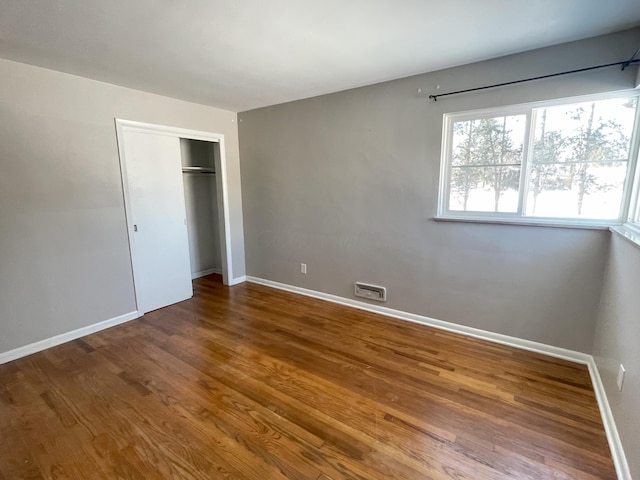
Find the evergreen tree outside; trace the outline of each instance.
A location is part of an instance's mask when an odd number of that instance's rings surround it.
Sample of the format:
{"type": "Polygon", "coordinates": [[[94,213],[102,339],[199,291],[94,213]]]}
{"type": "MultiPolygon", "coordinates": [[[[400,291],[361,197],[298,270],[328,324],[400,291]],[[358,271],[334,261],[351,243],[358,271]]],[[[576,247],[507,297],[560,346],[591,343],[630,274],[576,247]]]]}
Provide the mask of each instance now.
{"type": "Polygon", "coordinates": [[[625,184],[631,152],[631,140],[638,97],[608,99],[527,109],[523,107],[520,113],[500,114],[498,110],[494,116],[480,115],[474,118],[467,114],[451,124],[448,195],[448,211],[516,214],[521,217],[615,219],[620,216],[625,184]],[[525,146],[526,129],[531,131],[531,138],[525,146]]]}
{"type": "Polygon", "coordinates": [[[596,116],[596,101],[587,106],[578,108],[568,114],[571,119],[578,121],[580,125],[569,139],[569,143],[571,151],[569,159],[572,163],[570,179],[571,188],[575,188],[573,183],[577,182],[578,193],[577,204],[577,214],[581,216],[585,195],[597,190],[609,190],[613,185],[599,182],[598,177],[593,174],[594,169],[612,165],[627,157],[630,139],[624,135],[621,124],[612,119],[607,120],[601,116],[596,116]]]}
{"type": "MultiPolygon", "coordinates": [[[[630,135],[611,113],[609,101],[602,101],[572,106],[537,110],[536,132],[531,161],[529,189],[529,202],[527,214],[536,216],[539,196],[553,192],[567,191],[564,202],[571,202],[573,214],[579,217],[583,215],[585,199],[590,195],[615,189],[621,190],[622,184],[620,179],[611,179],[613,170],[626,170],[630,144],[630,135]],[[548,128],[548,117],[551,113],[555,129],[548,128]]],[[[626,101],[624,108],[635,110],[635,102],[626,101]]],[[[570,206],[564,204],[565,210],[570,206]]]]}
{"type": "Polygon", "coordinates": [[[480,154],[481,162],[485,165],[496,165],[485,167],[483,179],[494,190],[494,211],[499,213],[501,196],[507,190],[517,190],[519,185],[522,149],[522,145],[516,148],[511,135],[513,131],[507,128],[507,116],[500,119],[493,118],[481,120],[479,129],[480,143],[480,154]]]}
{"type": "MultiPolygon", "coordinates": [[[[500,201],[504,193],[509,190],[517,191],[519,186],[524,134],[524,116],[520,116],[520,124],[514,121],[514,117],[501,117],[457,122],[453,123],[454,147],[452,158],[451,187],[451,196],[457,196],[464,211],[470,210],[469,201],[471,193],[480,191],[484,192],[493,191],[493,211],[497,212],[502,211],[500,201]],[[509,123],[516,123],[517,132],[509,123]]],[[[476,204],[471,210],[478,209],[476,204]]]]}
{"type": "Polygon", "coordinates": [[[477,127],[478,121],[469,121],[465,122],[456,122],[453,127],[455,135],[465,138],[458,146],[453,155],[452,182],[451,180],[452,191],[462,199],[463,210],[467,211],[469,197],[471,190],[477,188],[478,183],[481,179],[478,170],[470,167],[478,163],[477,127]]]}
{"type": "Polygon", "coordinates": [[[549,190],[555,190],[563,187],[564,185],[561,174],[563,169],[562,165],[558,163],[567,145],[566,139],[557,131],[547,131],[546,125],[547,121],[547,111],[543,108],[539,128],[541,134],[535,138],[530,177],[530,193],[533,199],[530,206],[530,213],[535,216],[537,205],[538,196],[544,191],[549,190]]]}

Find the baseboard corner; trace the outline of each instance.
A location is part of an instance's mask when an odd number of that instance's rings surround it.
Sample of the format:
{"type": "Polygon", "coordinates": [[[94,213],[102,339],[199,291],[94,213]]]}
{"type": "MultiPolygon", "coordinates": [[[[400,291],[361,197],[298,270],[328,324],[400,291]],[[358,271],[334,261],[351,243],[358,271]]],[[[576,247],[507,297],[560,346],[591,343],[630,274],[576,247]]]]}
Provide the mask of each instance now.
{"type": "Polygon", "coordinates": [[[193,280],[212,274],[222,274],[222,270],[219,268],[209,268],[211,269],[207,269],[192,273],[192,280],[193,280]]]}
{"type": "Polygon", "coordinates": [[[363,301],[352,299],[274,281],[252,276],[246,276],[248,282],[254,283],[311,297],[383,315],[390,317],[476,338],[543,354],[582,364],[588,364],[590,355],[581,352],[497,333],[416,314],[378,305],[370,304],[363,301]]]}
{"type": "Polygon", "coordinates": [[[597,364],[593,355],[589,355],[590,360],[587,364],[592,382],[596,398],[600,411],[610,449],[618,480],[632,480],[630,471],[624,450],[607,396],[599,371],[597,364]]]}
{"type": "Polygon", "coordinates": [[[616,471],[619,480],[632,480],[622,445],[594,357],[590,354],[585,353],[492,332],[419,315],[370,304],[357,300],[342,297],[248,275],[245,279],[250,282],[315,298],[367,311],[464,335],[496,343],[510,346],[586,365],[589,371],[616,471]]]}
{"type": "Polygon", "coordinates": [[[228,286],[232,286],[240,284],[245,282],[248,281],[248,277],[244,275],[243,276],[237,277],[229,280],[228,285],[228,286]]]}

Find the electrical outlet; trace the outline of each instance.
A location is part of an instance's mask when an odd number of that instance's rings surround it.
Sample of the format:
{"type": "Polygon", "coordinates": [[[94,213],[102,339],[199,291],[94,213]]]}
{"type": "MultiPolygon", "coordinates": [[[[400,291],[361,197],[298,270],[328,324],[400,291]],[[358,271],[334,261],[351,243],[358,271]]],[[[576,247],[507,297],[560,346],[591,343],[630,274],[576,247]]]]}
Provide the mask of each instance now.
{"type": "Polygon", "coordinates": [[[617,379],[617,384],[619,391],[622,391],[623,387],[624,379],[626,371],[623,365],[621,364],[620,363],[617,379]]]}
{"type": "Polygon", "coordinates": [[[300,266],[300,273],[303,274],[307,274],[307,265],[305,263],[301,263],[300,266]]]}

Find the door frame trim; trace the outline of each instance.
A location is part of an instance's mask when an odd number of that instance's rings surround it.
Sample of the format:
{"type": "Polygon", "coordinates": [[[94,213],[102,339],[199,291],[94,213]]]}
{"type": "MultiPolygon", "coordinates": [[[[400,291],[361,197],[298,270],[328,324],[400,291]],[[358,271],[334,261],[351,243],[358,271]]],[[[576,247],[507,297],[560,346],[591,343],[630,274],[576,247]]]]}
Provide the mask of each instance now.
{"type": "Polygon", "coordinates": [[[126,164],[127,163],[124,146],[124,132],[127,131],[160,135],[218,143],[220,152],[219,163],[216,158],[216,176],[217,200],[222,199],[222,222],[220,222],[220,212],[217,217],[221,228],[220,240],[222,244],[221,253],[223,284],[228,285],[233,284],[232,251],[230,215],[225,142],[223,134],[167,126],[115,118],[115,123],[125,210],[132,272],[134,280],[134,291],[136,299],[136,305],[138,305],[137,293],[135,289],[135,267],[137,255],[135,249],[134,233],[131,212],[132,213],[126,164]]]}

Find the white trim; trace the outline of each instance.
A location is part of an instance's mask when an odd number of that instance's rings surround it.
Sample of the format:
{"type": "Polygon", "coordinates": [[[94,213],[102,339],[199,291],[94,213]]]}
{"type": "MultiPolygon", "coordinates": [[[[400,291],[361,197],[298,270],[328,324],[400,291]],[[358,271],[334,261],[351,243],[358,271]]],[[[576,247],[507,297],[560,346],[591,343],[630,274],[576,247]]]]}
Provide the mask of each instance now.
{"type": "Polygon", "coordinates": [[[58,335],[26,345],[9,351],[0,353],[0,365],[47,349],[88,335],[132,320],[141,317],[137,311],[133,311],[116,317],[58,335]]]}
{"type": "Polygon", "coordinates": [[[153,124],[116,118],[116,124],[130,131],[141,133],[147,133],[162,134],[173,137],[192,139],[218,143],[223,137],[223,135],[210,132],[187,129],[156,124],[153,124]]]}
{"type": "MultiPolygon", "coordinates": [[[[638,222],[640,219],[640,169],[638,166],[638,161],[636,161],[635,168],[631,181],[631,191],[627,200],[628,202],[626,210],[626,221],[632,223],[638,222]]],[[[636,160],[640,154],[639,152],[640,148],[640,138],[636,138],[636,143],[634,152],[636,160]]],[[[636,129],[640,129],[640,108],[637,107],[636,123],[634,127],[636,129]]],[[[638,72],[640,76],[640,67],[638,72]]]]}
{"type": "Polygon", "coordinates": [[[208,269],[203,270],[196,272],[192,272],[192,279],[195,279],[203,277],[212,274],[222,274],[222,270],[219,268],[210,268],[208,269]]]}
{"type": "MultiPolygon", "coordinates": [[[[618,480],[632,480],[625,454],[595,360],[592,355],[527,340],[469,327],[376,305],[371,305],[364,302],[251,276],[242,276],[232,280],[229,285],[235,285],[246,281],[359,309],[476,338],[496,343],[539,353],[587,365],[611,452],[618,480]]],[[[0,365],[91,334],[141,317],[138,312],[134,311],[103,321],[5,352],[0,353],[0,365]]]]}
{"type": "MultiPolygon", "coordinates": [[[[128,188],[128,182],[124,144],[124,132],[129,131],[169,136],[173,137],[206,141],[218,143],[220,152],[219,163],[216,157],[216,169],[219,173],[216,177],[217,196],[218,204],[222,203],[222,209],[218,209],[220,226],[222,271],[224,284],[230,284],[233,273],[230,213],[227,176],[226,153],[224,135],[215,133],[133,121],[115,118],[117,142],[121,168],[122,183],[127,224],[133,277],[135,282],[136,261],[137,257],[133,232],[133,223],[131,219],[131,203],[128,188]]],[[[136,296],[136,305],[138,305],[137,294],[134,286],[134,292],[136,296]]]]}
{"type": "Polygon", "coordinates": [[[448,161],[451,155],[452,137],[453,134],[452,121],[449,115],[444,113],[443,118],[440,169],[439,183],[438,200],[436,218],[442,217],[444,213],[449,211],[449,197],[451,170],[451,162],[448,161]]]}
{"type": "Polygon", "coordinates": [[[526,167],[523,169],[521,165],[518,189],[518,199],[517,214],[522,215],[526,210],[528,197],[525,193],[529,184],[530,180],[532,164],[530,157],[534,149],[535,139],[535,126],[537,119],[537,110],[530,110],[526,112],[525,129],[525,133],[523,141],[523,150],[521,159],[522,165],[526,167]]]}
{"type": "Polygon", "coordinates": [[[600,376],[593,356],[589,354],[475,328],[444,321],[416,314],[401,311],[352,299],[347,298],[251,276],[247,276],[246,281],[322,300],[383,315],[394,318],[476,338],[582,364],[587,366],[590,375],[618,479],[623,480],[632,480],[622,445],[600,376]]]}
{"type": "Polygon", "coordinates": [[[600,224],[595,222],[584,223],[580,220],[573,221],[566,219],[559,221],[552,220],[548,221],[538,221],[532,217],[522,217],[502,218],[498,216],[486,216],[478,215],[458,216],[450,214],[433,217],[433,220],[447,222],[459,222],[508,225],[523,226],[549,227],[594,230],[606,230],[621,224],[619,221],[605,222],[600,224]]]}
{"type": "Polygon", "coordinates": [[[220,163],[215,165],[216,169],[220,172],[220,175],[216,175],[216,182],[217,202],[219,206],[222,199],[222,212],[218,207],[219,223],[222,227],[220,232],[221,242],[221,253],[223,284],[231,285],[233,273],[231,231],[230,214],[227,173],[226,150],[224,136],[220,136],[220,155],[219,159],[220,163]]]}
{"type": "Polygon", "coordinates": [[[615,234],[626,240],[633,245],[640,248],[640,231],[632,226],[628,224],[623,225],[614,227],[610,227],[610,231],[615,234]]]}
{"type": "Polygon", "coordinates": [[[228,285],[231,286],[246,282],[248,279],[248,277],[246,276],[240,276],[229,281],[228,285]]]}
{"type": "Polygon", "coordinates": [[[452,211],[436,215],[433,220],[442,221],[447,221],[477,223],[488,223],[512,225],[521,225],[564,228],[591,229],[601,229],[605,230],[613,226],[622,224],[621,219],[606,220],[559,217],[538,217],[515,214],[500,213],[496,213],[452,211]]]}
{"type": "Polygon", "coordinates": [[[611,452],[612,458],[616,471],[618,480],[632,480],[630,471],[623,447],[607,397],[596,362],[592,355],[588,364],[589,371],[600,412],[611,452]]]}
{"type": "Polygon", "coordinates": [[[424,325],[468,336],[551,356],[583,364],[589,364],[591,355],[584,353],[497,333],[457,324],[420,315],[371,304],[361,301],[347,298],[268,280],[251,276],[246,276],[247,281],[335,303],[383,315],[394,318],[424,325]]]}

